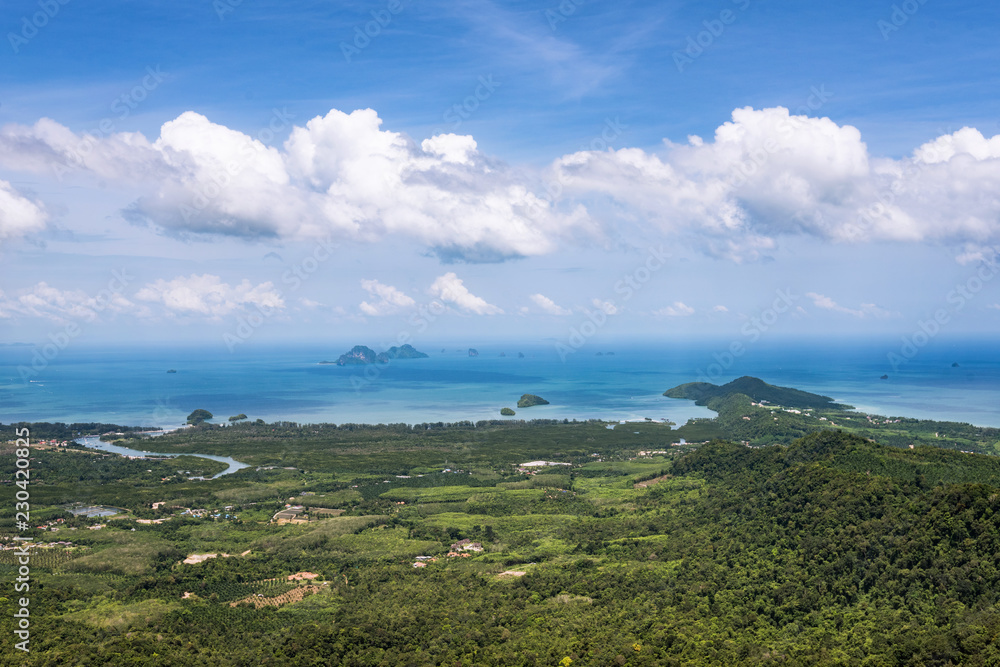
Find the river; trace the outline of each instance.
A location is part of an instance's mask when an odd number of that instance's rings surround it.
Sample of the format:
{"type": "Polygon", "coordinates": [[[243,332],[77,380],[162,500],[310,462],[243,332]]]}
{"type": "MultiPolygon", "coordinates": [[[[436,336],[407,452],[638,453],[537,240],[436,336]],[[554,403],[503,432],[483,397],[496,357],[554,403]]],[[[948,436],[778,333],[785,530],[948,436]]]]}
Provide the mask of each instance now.
{"type": "Polygon", "coordinates": [[[182,455],[187,455],[205,458],[225,463],[230,467],[211,478],[213,479],[236,472],[249,466],[230,457],[186,452],[182,454],[174,453],[163,453],[137,450],[101,441],[98,436],[86,436],[75,439],[77,443],[89,448],[118,454],[126,456],[147,457],[151,456],[158,457],[168,457],[172,458],[182,455]]]}

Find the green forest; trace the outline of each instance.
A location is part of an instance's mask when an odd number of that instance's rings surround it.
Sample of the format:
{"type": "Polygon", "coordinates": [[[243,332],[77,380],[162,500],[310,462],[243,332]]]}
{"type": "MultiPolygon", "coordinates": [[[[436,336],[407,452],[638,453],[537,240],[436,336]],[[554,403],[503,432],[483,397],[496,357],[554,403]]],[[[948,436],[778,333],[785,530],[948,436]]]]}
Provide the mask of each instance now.
{"type": "MultiPolygon", "coordinates": [[[[15,524],[15,428],[4,425],[0,453],[7,502],[0,517],[0,575],[5,583],[0,599],[1,664],[22,665],[847,665],[1000,665],[1000,457],[996,457],[997,431],[968,425],[866,416],[834,403],[778,405],[750,394],[699,387],[699,396],[719,417],[673,428],[669,424],[500,420],[474,423],[300,425],[247,420],[221,426],[204,423],[157,438],[156,451],[184,454],[174,460],[133,460],[72,447],[32,447],[30,461],[31,531],[17,531],[15,524]],[[32,536],[30,592],[14,592],[19,564],[10,545],[13,535],[32,536]],[[30,596],[30,653],[14,650],[18,597],[30,596]],[[229,455],[251,467],[214,479],[189,479],[218,473],[223,465],[191,454],[229,455]],[[117,515],[90,518],[70,512],[85,506],[113,507],[117,515]]],[[[33,434],[72,434],[66,425],[29,424],[33,434]]],[[[108,436],[136,448],[140,434],[102,424],[120,435],[108,436]]]]}

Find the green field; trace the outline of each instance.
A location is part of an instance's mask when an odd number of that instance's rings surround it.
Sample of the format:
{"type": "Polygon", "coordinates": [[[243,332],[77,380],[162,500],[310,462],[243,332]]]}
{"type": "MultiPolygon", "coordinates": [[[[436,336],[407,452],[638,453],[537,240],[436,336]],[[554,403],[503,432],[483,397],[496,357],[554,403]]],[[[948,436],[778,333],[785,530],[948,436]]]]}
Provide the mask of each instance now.
{"type": "MultiPolygon", "coordinates": [[[[852,425],[858,414],[838,408],[823,414],[843,428],[817,427],[818,417],[779,411],[744,421],[750,399],[737,395],[709,398],[720,418],[695,425],[632,424],[610,430],[601,422],[524,422],[406,426],[205,425],[158,439],[158,448],[229,455],[255,465],[235,474],[199,483],[176,477],[176,465],[55,449],[32,451],[31,512],[39,546],[31,555],[31,654],[1,653],[0,664],[161,665],[717,665],[721,664],[864,665],[1000,665],[1000,562],[1000,458],[955,450],[991,451],[993,431],[933,422],[852,425]],[[73,517],[60,508],[65,502],[122,507],[124,515],[109,520],[73,517]],[[276,524],[274,513],[295,506],[347,510],[338,518],[310,512],[308,522],[276,524]],[[683,432],[726,432],[733,441],[675,446],[683,432]],[[535,459],[571,464],[522,472],[521,464],[535,459]],[[773,441],[785,443],[754,448],[739,441],[773,441]],[[195,554],[217,554],[196,564],[182,561],[195,554]],[[462,551],[462,539],[482,549],[462,551]]],[[[15,601],[12,585],[0,600],[0,631],[13,638],[15,601]]],[[[0,575],[13,584],[19,563],[11,550],[0,551],[0,575]]],[[[15,535],[12,502],[0,519],[3,536],[15,535]]],[[[5,446],[0,462],[13,469],[13,446],[5,446]]]]}

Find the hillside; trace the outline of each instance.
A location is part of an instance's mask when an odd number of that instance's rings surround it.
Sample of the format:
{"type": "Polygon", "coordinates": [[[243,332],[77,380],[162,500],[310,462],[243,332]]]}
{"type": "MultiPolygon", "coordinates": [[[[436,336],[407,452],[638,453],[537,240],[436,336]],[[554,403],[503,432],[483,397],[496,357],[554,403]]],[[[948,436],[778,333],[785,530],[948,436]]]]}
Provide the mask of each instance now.
{"type": "MultiPolygon", "coordinates": [[[[239,423],[224,427],[204,425],[158,438],[157,447],[238,452],[258,465],[212,481],[162,483],[173,463],[129,460],[50,448],[33,452],[32,470],[46,485],[34,487],[32,517],[40,523],[62,520],[55,538],[39,532],[37,541],[72,540],[73,547],[39,546],[31,555],[31,654],[1,664],[410,665],[632,665],[641,667],[764,664],[811,665],[1000,665],[1000,566],[1000,459],[926,447],[899,450],[830,429],[781,446],[758,448],[718,441],[698,447],[670,445],[678,433],[659,423],[607,430],[605,423],[498,422],[356,426],[239,423]],[[59,505],[72,501],[115,505],[126,513],[114,521],[69,516],[59,505]],[[272,515],[295,503],[307,506],[309,519],[297,525],[272,521],[272,515]],[[561,461],[570,465],[522,470],[525,461],[561,461]],[[195,563],[191,554],[223,554],[195,563]],[[200,519],[183,510],[190,507],[205,508],[200,519]]],[[[14,551],[0,551],[0,572],[12,582],[19,566],[14,551]]],[[[16,618],[0,614],[0,631],[12,636],[16,618]]],[[[14,466],[13,445],[0,450],[0,465],[14,466]]],[[[4,533],[14,533],[12,510],[2,515],[4,533]]]]}

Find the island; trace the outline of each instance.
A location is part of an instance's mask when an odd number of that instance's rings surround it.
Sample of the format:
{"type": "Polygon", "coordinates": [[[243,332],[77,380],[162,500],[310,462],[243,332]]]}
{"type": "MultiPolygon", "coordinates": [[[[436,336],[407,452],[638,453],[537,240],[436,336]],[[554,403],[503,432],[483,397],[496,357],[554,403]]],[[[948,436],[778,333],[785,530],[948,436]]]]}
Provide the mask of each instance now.
{"type": "Polygon", "coordinates": [[[428,358],[428,354],[418,351],[409,344],[405,344],[398,347],[394,346],[389,348],[386,352],[381,353],[377,355],[376,360],[381,363],[387,363],[392,360],[401,359],[407,359],[428,358]]]}
{"type": "Polygon", "coordinates": [[[885,380],[889,379],[889,376],[887,374],[883,374],[880,378],[881,380],[885,380]]]}
{"type": "Polygon", "coordinates": [[[468,356],[471,357],[478,357],[479,355],[478,350],[477,350],[473,348],[469,348],[468,352],[468,356]]]}
{"type": "Polygon", "coordinates": [[[388,363],[393,360],[400,359],[428,358],[428,354],[418,351],[407,343],[399,347],[394,346],[389,348],[386,352],[376,353],[369,347],[362,345],[356,345],[349,351],[338,358],[335,362],[321,360],[320,364],[335,364],[340,366],[349,365],[362,365],[378,363],[388,363]]]}
{"type": "Polygon", "coordinates": [[[170,369],[165,372],[169,374],[174,374],[178,372],[174,369],[170,369]]]}
{"type": "Polygon", "coordinates": [[[206,420],[209,420],[213,418],[213,414],[207,410],[203,409],[195,409],[187,418],[187,423],[196,426],[202,423],[206,420]]]}
{"type": "Polygon", "coordinates": [[[522,352],[518,352],[518,358],[525,358],[525,356],[522,352]]]}
{"type": "Polygon", "coordinates": [[[548,401],[541,397],[533,394],[523,394],[518,401],[517,406],[519,408],[526,408],[538,405],[546,405],[550,404],[548,401]]]}
{"type": "Polygon", "coordinates": [[[514,410],[508,407],[505,407],[500,410],[500,414],[504,416],[513,416],[516,414],[514,410]]]}
{"type": "Polygon", "coordinates": [[[959,366],[960,365],[956,362],[953,362],[952,367],[953,368],[958,368],[959,366]]]}
{"type": "Polygon", "coordinates": [[[743,394],[755,402],[771,403],[794,408],[828,408],[850,409],[850,406],[836,404],[832,398],[795,389],[775,386],[751,376],[744,376],[720,386],[704,382],[695,382],[683,384],[666,391],[663,395],[668,397],[694,400],[696,405],[707,406],[713,398],[725,398],[735,394],[743,394]]]}

